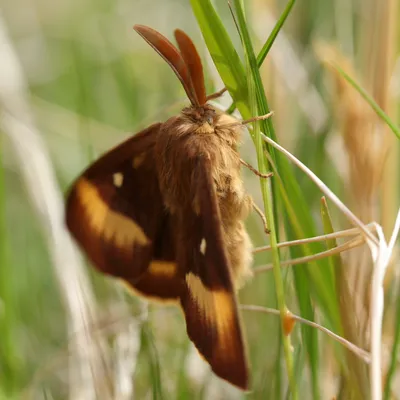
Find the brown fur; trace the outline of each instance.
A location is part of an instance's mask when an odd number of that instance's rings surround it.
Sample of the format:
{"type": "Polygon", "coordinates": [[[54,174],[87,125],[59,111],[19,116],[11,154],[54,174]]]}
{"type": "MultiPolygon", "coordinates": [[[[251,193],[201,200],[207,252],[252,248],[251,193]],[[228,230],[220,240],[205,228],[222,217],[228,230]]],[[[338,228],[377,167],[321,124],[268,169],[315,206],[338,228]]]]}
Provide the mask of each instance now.
{"type": "Polygon", "coordinates": [[[192,107],[184,109],[180,115],[171,118],[163,124],[155,148],[156,160],[160,186],[166,208],[172,214],[184,213],[187,206],[198,212],[198,200],[194,195],[195,191],[191,190],[196,184],[192,166],[197,156],[207,157],[211,162],[212,174],[215,186],[222,223],[223,236],[230,265],[232,278],[236,288],[241,286],[245,278],[251,275],[252,247],[250,239],[245,229],[244,220],[248,215],[252,206],[252,200],[245,192],[240,173],[240,158],[237,148],[240,137],[240,131],[239,127],[225,127],[236,120],[225,114],[219,114],[209,104],[201,107],[192,107]]]}

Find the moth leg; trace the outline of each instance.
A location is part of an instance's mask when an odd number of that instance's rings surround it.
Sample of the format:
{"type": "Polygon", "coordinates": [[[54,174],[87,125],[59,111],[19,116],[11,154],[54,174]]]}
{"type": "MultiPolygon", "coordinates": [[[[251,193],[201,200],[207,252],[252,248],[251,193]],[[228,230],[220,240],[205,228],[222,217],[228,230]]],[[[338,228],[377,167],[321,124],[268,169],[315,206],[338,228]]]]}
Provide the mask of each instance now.
{"type": "Polygon", "coordinates": [[[242,159],[240,159],[241,164],[245,166],[256,175],[262,178],[266,178],[265,179],[269,178],[274,175],[273,174],[272,172],[267,174],[263,174],[258,171],[258,170],[253,167],[248,163],[242,159]]]}
{"type": "Polygon", "coordinates": [[[264,229],[264,230],[267,235],[270,234],[270,230],[269,230],[266,218],[263,212],[256,204],[252,198],[252,206],[254,210],[261,218],[263,223],[264,229]]]}
{"type": "Polygon", "coordinates": [[[227,89],[224,86],[224,88],[218,91],[207,96],[207,101],[215,99],[223,95],[227,89]]]}

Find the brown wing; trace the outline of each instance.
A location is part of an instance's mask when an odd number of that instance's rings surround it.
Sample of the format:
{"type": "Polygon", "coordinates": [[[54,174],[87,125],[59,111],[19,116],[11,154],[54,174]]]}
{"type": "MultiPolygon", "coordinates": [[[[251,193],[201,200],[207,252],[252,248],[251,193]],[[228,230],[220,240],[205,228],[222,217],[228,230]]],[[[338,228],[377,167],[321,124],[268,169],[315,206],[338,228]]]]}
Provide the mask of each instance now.
{"type": "Polygon", "coordinates": [[[199,207],[199,213],[194,212],[192,207],[185,209],[177,223],[180,237],[178,243],[185,244],[177,248],[177,261],[180,268],[186,271],[184,289],[181,299],[181,304],[185,314],[188,334],[190,338],[218,376],[243,389],[248,389],[248,370],[247,359],[238,312],[236,298],[233,287],[222,231],[222,224],[209,162],[205,157],[199,157],[194,166],[193,181],[196,186],[192,189],[199,207]]]}
{"type": "Polygon", "coordinates": [[[162,124],[154,124],[107,153],[89,167],[74,183],[68,195],[66,207],[66,224],[73,236],[97,268],[106,273],[123,279],[144,295],[164,299],[177,298],[180,293],[180,281],[177,277],[178,270],[176,266],[172,241],[170,217],[164,210],[154,163],[154,145],[162,124]]]}

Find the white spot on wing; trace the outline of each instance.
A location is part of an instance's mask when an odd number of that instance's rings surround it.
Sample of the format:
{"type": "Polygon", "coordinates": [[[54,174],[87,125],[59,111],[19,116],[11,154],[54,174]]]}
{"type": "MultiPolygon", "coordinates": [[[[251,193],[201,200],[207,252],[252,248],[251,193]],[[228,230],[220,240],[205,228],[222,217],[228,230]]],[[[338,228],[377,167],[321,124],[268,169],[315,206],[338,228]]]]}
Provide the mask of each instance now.
{"type": "Polygon", "coordinates": [[[121,187],[123,183],[123,178],[124,180],[123,174],[118,172],[113,174],[113,182],[116,187],[121,187]]]}
{"type": "Polygon", "coordinates": [[[200,252],[204,255],[205,255],[206,249],[206,244],[207,246],[205,238],[203,238],[200,244],[200,252]]]}

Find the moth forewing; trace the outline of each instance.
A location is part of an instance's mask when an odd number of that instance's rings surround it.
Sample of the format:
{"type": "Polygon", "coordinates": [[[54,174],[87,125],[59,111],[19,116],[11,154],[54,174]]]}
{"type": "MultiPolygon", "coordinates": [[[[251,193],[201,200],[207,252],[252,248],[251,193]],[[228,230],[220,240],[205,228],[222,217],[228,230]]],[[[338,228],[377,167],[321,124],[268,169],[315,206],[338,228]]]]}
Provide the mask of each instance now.
{"type": "Polygon", "coordinates": [[[184,214],[188,221],[180,228],[184,233],[188,225],[193,228],[195,232],[190,235],[188,248],[196,253],[193,261],[189,253],[185,251],[183,255],[178,255],[187,272],[185,278],[185,291],[181,299],[186,318],[188,334],[209,363],[216,374],[243,389],[248,389],[248,372],[247,357],[242,334],[230,268],[230,262],[225,241],[218,201],[212,174],[213,167],[210,158],[197,155],[194,166],[192,188],[194,197],[198,199],[198,213],[188,209],[184,214]]]}
{"type": "Polygon", "coordinates": [[[67,196],[65,217],[68,229],[94,265],[103,272],[123,279],[143,295],[161,299],[178,298],[179,294],[176,289],[177,269],[172,277],[171,266],[174,262],[174,256],[170,223],[168,217],[163,210],[162,197],[159,190],[157,174],[154,165],[154,146],[161,124],[155,124],[129,139],[105,154],[90,166],[74,183],[67,196]],[[168,273],[168,283],[165,274],[161,274],[162,266],[168,273]],[[167,286],[171,286],[171,292],[169,297],[167,286]]]}

